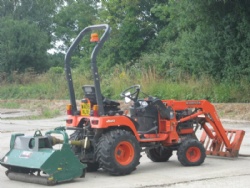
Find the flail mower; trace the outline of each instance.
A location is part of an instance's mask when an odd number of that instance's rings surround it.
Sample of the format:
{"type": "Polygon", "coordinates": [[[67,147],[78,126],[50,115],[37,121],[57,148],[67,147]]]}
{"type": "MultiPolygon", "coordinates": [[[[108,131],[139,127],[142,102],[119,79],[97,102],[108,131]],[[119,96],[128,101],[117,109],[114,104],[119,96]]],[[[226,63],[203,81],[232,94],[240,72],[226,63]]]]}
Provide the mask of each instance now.
{"type": "Polygon", "coordinates": [[[70,144],[81,145],[81,141],[73,142],[71,143],[65,130],[62,126],[61,128],[56,128],[55,130],[46,132],[44,137],[40,131],[35,131],[34,136],[26,136],[23,134],[13,134],[11,137],[10,146],[10,150],[4,157],[1,161],[1,165],[7,168],[6,175],[12,180],[16,180],[25,182],[42,184],[47,185],[53,185],[57,183],[68,181],[78,177],[84,177],[87,165],[80,162],[76,157],[70,148],[70,144]],[[52,134],[62,135],[63,139],[60,139],[55,136],[52,136],[52,134]],[[58,144],[62,144],[57,150],[52,147],[58,144]]]}
{"type": "MultiPolygon", "coordinates": [[[[67,111],[66,130],[59,130],[63,132],[67,130],[75,131],[70,136],[68,141],[66,133],[61,133],[65,136],[64,142],[58,141],[66,148],[65,151],[57,151],[56,157],[62,164],[67,163],[66,166],[78,170],[73,170],[68,173],[60,169],[66,168],[49,161],[55,161],[47,155],[41,155],[46,152],[35,145],[37,158],[32,158],[34,153],[32,149],[23,145],[28,144],[33,139],[37,140],[41,136],[27,137],[20,135],[14,135],[11,142],[11,151],[2,159],[1,164],[9,169],[6,173],[10,179],[22,180],[19,175],[30,178],[33,171],[44,171],[48,176],[46,185],[52,176],[54,182],[67,180],[82,176],[86,167],[87,171],[97,171],[100,167],[112,175],[124,175],[129,174],[136,169],[141,156],[141,152],[145,152],[148,158],[155,162],[164,162],[169,160],[173,153],[173,151],[177,151],[177,157],[180,163],[185,166],[197,166],[203,163],[207,155],[211,155],[225,157],[237,157],[245,132],[242,130],[228,130],[224,129],[213,105],[206,100],[185,100],[181,101],[173,100],[163,100],[156,97],[147,95],[141,91],[140,85],[134,85],[126,89],[120,94],[125,100],[125,102],[130,102],[129,113],[120,109],[120,103],[116,101],[105,98],[101,93],[100,80],[96,60],[97,55],[100,49],[109,36],[110,30],[109,25],[103,24],[86,27],[81,31],[68,50],[65,57],[65,71],[68,84],[70,99],[70,103],[67,107],[67,111]],[[104,30],[100,40],[97,33],[92,33],[90,41],[96,43],[91,55],[91,68],[94,81],[93,85],[83,85],[84,97],[78,105],[76,101],[70,65],[71,56],[73,52],[79,44],[83,37],[94,30],[104,30]],[[196,133],[198,129],[203,129],[203,133],[199,139],[196,133]],[[40,158],[49,165],[42,165],[40,158]],[[56,173],[63,175],[56,180],[56,173]],[[61,155],[68,155],[67,160],[61,155]],[[24,157],[27,164],[23,166],[24,157]],[[53,171],[46,170],[49,168],[54,169],[53,171]],[[70,177],[63,177],[67,174],[70,177]],[[80,107],[78,111],[77,106],[80,107]]],[[[54,143],[53,139],[46,134],[42,139],[47,139],[49,144],[54,143]]],[[[55,152],[54,150],[48,150],[49,154],[55,152]]]]}

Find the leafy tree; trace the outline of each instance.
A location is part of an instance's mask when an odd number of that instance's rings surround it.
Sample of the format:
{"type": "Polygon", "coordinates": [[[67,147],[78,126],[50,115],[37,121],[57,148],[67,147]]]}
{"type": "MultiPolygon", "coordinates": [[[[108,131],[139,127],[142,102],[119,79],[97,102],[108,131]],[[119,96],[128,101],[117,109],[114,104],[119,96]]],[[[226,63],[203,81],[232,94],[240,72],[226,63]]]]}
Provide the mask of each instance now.
{"type": "Polygon", "coordinates": [[[0,71],[10,72],[13,71],[24,71],[26,68],[33,67],[35,71],[41,72],[49,68],[46,58],[47,54],[47,50],[51,47],[50,44],[52,40],[54,24],[53,22],[54,16],[64,2],[64,0],[2,0],[0,3],[0,50],[1,48],[0,57],[0,61],[1,65],[0,71]]]}
{"type": "Polygon", "coordinates": [[[28,68],[32,67],[35,71],[40,72],[46,70],[48,66],[47,63],[47,50],[49,46],[47,33],[40,31],[36,24],[32,24],[25,20],[19,21],[14,20],[10,18],[1,18],[0,21],[0,72],[5,72],[9,73],[12,71],[16,71],[21,72],[28,68]]]}
{"type": "Polygon", "coordinates": [[[27,20],[31,23],[36,23],[37,25],[40,29],[49,33],[53,32],[53,18],[60,8],[65,2],[65,0],[4,0],[0,1],[0,17],[10,17],[15,20],[27,20]]]}
{"type": "MultiPolygon", "coordinates": [[[[64,43],[60,46],[58,48],[63,51],[66,51],[71,44],[73,39],[79,34],[81,30],[90,25],[100,24],[97,20],[97,8],[96,1],[90,0],[68,0],[66,6],[61,7],[59,12],[55,16],[55,39],[64,43]]],[[[72,57],[72,62],[71,64],[73,68],[89,60],[89,56],[92,48],[88,38],[86,36],[76,52],[74,57],[72,57]]],[[[88,64],[89,66],[89,61],[88,64]]]]}
{"type": "Polygon", "coordinates": [[[248,6],[249,8],[250,2],[248,1],[242,1],[238,0],[234,1],[222,1],[210,0],[202,1],[196,0],[190,1],[186,0],[178,1],[171,0],[168,4],[164,5],[162,4],[154,7],[153,11],[157,13],[158,18],[164,20],[164,16],[168,21],[168,25],[160,31],[158,37],[164,40],[165,44],[162,46],[161,51],[166,57],[166,61],[161,64],[162,73],[176,72],[177,71],[185,72],[195,77],[200,77],[207,75],[219,80],[232,81],[239,80],[244,77],[249,77],[249,55],[247,55],[249,51],[249,36],[248,31],[250,24],[248,6]]]}
{"type": "MultiPolygon", "coordinates": [[[[116,64],[136,65],[148,67],[152,66],[156,67],[157,75],[174,77],[183,73],[199,78],[205,75],[212,77],[219,81],[233,81],[245,78],[250,79],[250,49],[249,45],[250,39],[249,31],[250,27],[250,1],[242,0],[180,0],[150,0],[144,1],[138,0],[41,0],[1,0],[0,5],[0,71],[10,72],[14,70],[23,71],[29,67],[33,67],[40,72],[46,70],[51,66],[63,66],[59,63],[63,54],[50,55],[48,60],[47,52],[52,42],[63,41],[65,45],[61,45],[61,50],[65,51],[80,31],[87,26],[94,24],[106,23],[110,25],[112,29],[110,39],[106,43],[100,54],[101,70],[106,71],[116,64]]],[[[81,63],[89,65],[89,56],[93,46],[86,37],[72,59],[72,65],[77,66],[81,63]]]]}
{"type": "Polygon", "coordinates": [[[102,4],[101,19],[104,20],[110,24],[112,28],[111,39],[108,43],[108,46],[105,55],[109,61],[109,65],[111,66],[117,63],[125,63],[129,61],[132,62],[138,59],[143,51],[149,50],[150,46],[149,44],[152,39],[154,39],[158,29],[158,27],[151,12],[151,8],[153,7],[156,2],[167,2],[162,0],[163,1],[150,0],[146,1],[136,0],[101,0],[102,4]]]}
{"type": "Polygon", "coordinates": [[[71,43],[73,38],[74,38],[78,35],[80,31],[86,27],[95,23],[97,14],[97,11],[92,1],[88,0],[83,1],[81,0],[69,0],[67,4],[65,6],[61,7],[60,11],[55,16],[55,25],[56,29],[55,31],[56,37],[58,40],[62,40],[66,46],[68,48],[71,43]]]}

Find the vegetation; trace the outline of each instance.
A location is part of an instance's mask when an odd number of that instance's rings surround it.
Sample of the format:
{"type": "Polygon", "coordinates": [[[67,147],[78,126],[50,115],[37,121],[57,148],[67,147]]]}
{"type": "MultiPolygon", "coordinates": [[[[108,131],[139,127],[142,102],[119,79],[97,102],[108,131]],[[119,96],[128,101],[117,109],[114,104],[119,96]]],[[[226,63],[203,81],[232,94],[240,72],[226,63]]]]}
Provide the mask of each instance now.
{"type": "MultiPolygon", "coordinates": [[[[121,66],[115,66],[111,75],[103,75],[101,79],[101,85],[103,96],[114,99],[121,100],[119,94],[128,86],[136,84],[140,84],[144,93],[164,99],[176,99],[180,100],[191,99],[206,99],[212,102],[250,102],[249,85],[247,81],[243,80],[239,83],[236,84],[232,83],[219,83],[209,78],[204,77],[201,79],[195,79],[188,76],[185,78],[176,76],[174,82],[170,79],[163,79],[156,73],[155,69],[144,70],[137,67],[137,68],[126,70],[121,66]]],[[[8,84],[3,84],[0,91],[1,99],[68,99],[68,91],[64,73],[63,71],[54,71],[57,69],[52,69],[44,74],[35,76],[32,71],[31,73],[27,72],[17,77],[14,74],[13,76],[17,83],[8,84]],[[18,80],[27,81],[26,82],[18,82],[18,80]]],[[[75,90],[77,99],[81,99],[83,96],[83,92],[81,86],[85,84],[93,84],[93,82],[90,78],[91,71],[89,70],[85,72],[80,69],[73,69],[73,78],[76,91],[75,90]]]]}
{"type": "MultiPolygon", "coordinates": [[[[3,0],[0,4],[0,80],[1,84],[0,99],[19,98],[48,99],[68,99],[68,93],[63,68],[63,58],[65,52],[73,40],[84,27],[94,24],[107,23],[112,27],[110,38],[105,44],[98,58],[100,75],[102,80],[102,91],[105,96],[119,99],[119,93],[129,85],[141,84],[144,91],[151,95],[155,95],[161,98],[186,99],[207,99],[213,102],[250,102],[249,88],[250,72],[250,37],[249,33],[250,27],[250,1],[244,0],[158,0],[72,0],[19,0],[15,1],[3,0]],[[57,52],[52,54],[47,53],[52,48],[57,52]]],[[[78,86],[76,93],[78,99],[82,97],[81,85],[86,84],[91,84],[91,75],[89,63],[89,58],[93,45],[85,39],[72,58],[72,64],[75,86],[78,86]]]]}
{"type": "Polygon", "coordinates": [[[0,108],[13,109],[15,109],[20,108],[20,104],[17,103],[12,101],[6,101],[8,102],[0,103],[0,108]]]}

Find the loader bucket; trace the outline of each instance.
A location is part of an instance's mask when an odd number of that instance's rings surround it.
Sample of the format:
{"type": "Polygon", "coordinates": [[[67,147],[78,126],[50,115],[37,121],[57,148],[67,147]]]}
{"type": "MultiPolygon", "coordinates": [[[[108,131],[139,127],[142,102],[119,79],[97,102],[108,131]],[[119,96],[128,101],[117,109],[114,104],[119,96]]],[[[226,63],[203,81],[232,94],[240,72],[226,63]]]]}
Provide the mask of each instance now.
{"type": "Polygon", "coordinates": [[[240,148],[243,138],[245,134],[245,131],[241,130],[225,130],[225,134],[227,138],[226,140],[229,144],[225,145],[227,144],[221,139],[220,138],[218,134],[217,136],[215,132],[212,128],[211,130],[211,132],[207,134],[208,133],[204,130],[201,136],[200,142],[203,143],[203,144],[206,150],[206,154],[209,155],[217,156],[228,157],[233,158],[238,157],[240,148]]]}
{"type": "Polygon", "coordinates": [[[12,180],[48,185],[53,185],[60,182],[69,181],[75,178],[85,176],[85,171],[86,165],[82,164],[76,157],[71,150],[70,146],[68,143],[68,137],[65,132],[61,131],[52,131],[55,133],[63,134],[64,140],[60,148],[61,149],[54,149],[52,146],[51,140],[49,135],[43,136],[42,137],[41,133],[36,131],[34,136],[26,136],[23,134],[13,134],[11,138],[10,146],[10,150],[3,158],[0,162],[2,166],[7,167],[6,175],[12,180]]]}

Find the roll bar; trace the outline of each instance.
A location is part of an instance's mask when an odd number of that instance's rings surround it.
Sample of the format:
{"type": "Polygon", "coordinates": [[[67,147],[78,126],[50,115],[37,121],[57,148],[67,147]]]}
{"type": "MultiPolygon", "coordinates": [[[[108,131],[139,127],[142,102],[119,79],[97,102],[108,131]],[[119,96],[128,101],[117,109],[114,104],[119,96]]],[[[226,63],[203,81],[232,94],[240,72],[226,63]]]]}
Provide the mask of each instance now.
{"type": "Polygon", "coordinates": [[[98,112],[100,116],[104,114],[104,110],[101,92],[99,75],[98,73],[98,69],[96,63],[96,57],[98,53],[100,48],[103,46],[104,42],[108,39],[110,31],[111,30],[109,25],[105,24],[101,24],[99,25],[95,25],[89,26],[85,28],[80,32],[67,51],[66,55],[65,56],[65,69],[66,77],[68,84],[69,91],[70,97],[70,101],[72,108],[72,114],[74,115],[78,115],[79,113],[77,110],[77,108],[74,89],[71,71],[70,62],[72,54],[75,49],[85,35],[90,32],[94,30],[100,30],[105,29],[105,30],[101,37],[99,42],[97,42],[92,52],[91,57],[91,67],[94,80],[95,89],[96,93],[96,97],[98,106],[98,112]]]}

